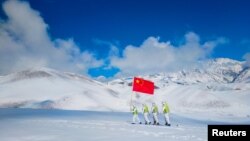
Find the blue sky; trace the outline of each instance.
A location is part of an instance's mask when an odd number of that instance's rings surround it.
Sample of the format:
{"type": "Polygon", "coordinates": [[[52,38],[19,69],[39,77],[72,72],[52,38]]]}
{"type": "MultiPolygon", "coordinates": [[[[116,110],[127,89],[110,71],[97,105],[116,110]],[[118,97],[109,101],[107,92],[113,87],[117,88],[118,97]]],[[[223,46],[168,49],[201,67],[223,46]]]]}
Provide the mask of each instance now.
{"type": "MultiPolygon", "coordinates": [[[[193,57],[199,60],[200,58],[204,59],[223,57],[239,60],[244,60],[243,56],[250,51],[250,15],[249,17],[250,9],[250,1],[246,0],[229,1],[225,0],[205,0],[201,1],[195,0],[128,0],[124,1],[110,0],[76,0],[72,1],[50,0],[44,0],[40,1],[35,0],[27,2],[32,10],[39,11],[39,15],[49,27],[46,30],[51,41],[62,39],[67,40],[72,38],[73,42],[81,52],[87,51],[91,53],[96,60],[102,60],[101,65],[96,65],[93,67],[87,67],[86,73],[94,77],[102,75],[108,77],[112,77],[118,72],[123,72],[129,74],[133,74],[133,72],[129,72],[130,67],[121,60],[126,53],[126,49],[130,44],[135,48],[143,48],[143,43],[149,40],[154,42],[154,39],[150,40],[149,37],[155,37],[157,43],[165,42],[166,47],[169,40],[174,48],[182,48],[187,40],[186,35],[191,32],[198,36],[198,40],[200,48],[207,42],[216,41],[216,44],[210,52],[203,56],[193,57]],[[114,56],[110,55],[112,46],[117,50],[114,56]],[[116,61],[110,59],[116,55],[116,61]],[[222,43],[217,43],[218,40],[223,40],[222,43]]],[[[3,9],[1,9],[0,16],[4,21],[8,20],[8,17],[3,9]]],[[[153,72],[151,68],[144,66],[133,71],[139,73],[141,69],[145,68],[149,72],[153,72]]],[[[159,67],[160,72],[165,70],[159,67]]]]}

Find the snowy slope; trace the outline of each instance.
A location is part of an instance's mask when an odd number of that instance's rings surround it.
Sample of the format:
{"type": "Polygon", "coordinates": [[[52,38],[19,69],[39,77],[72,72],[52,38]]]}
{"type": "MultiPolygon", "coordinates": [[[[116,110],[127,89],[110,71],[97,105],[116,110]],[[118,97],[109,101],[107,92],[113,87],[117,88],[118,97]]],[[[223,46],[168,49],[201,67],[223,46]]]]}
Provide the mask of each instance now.
{"type": "Polygon", "coordinates": [[[69,73],[62,73],[51,69],[45,68],[38,68],[36,69],[26,70],[5,76],[0,79],[0,107],[19,107],[44,108],[73,109],[92,110],[118,110],[114,107],[109,107],[111,101],[115,105],[123,103],[121,98],[120,100],[118,93],[104,86],[103,84],[80,75],[69,73]]]}

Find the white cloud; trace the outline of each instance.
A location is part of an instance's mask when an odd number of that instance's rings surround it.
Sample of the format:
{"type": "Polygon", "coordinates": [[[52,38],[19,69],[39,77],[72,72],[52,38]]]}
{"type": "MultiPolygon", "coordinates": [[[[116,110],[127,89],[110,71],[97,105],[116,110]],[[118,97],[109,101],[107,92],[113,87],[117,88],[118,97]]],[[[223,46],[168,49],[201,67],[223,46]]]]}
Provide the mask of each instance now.
{"type": "Polygon", "coordinates": [[[103,64],[103,60],[97,60],[93,54],[87,51],[82,52],[76,44],[73,39],[63,40],[65,39],[57,39],[53,41],[49,36],[47,29],[48,29],[48,26],[40,15],[38,11],[33,10],[28,3],[23,1],[10,0],[3,3],[3,10],[9,19],[5,20],[1,20],[0,27],[0,74],[4,74],[29,68],[36,67],[49,67],[62,70],[78,72],[87,72],[88,69],[92,67],[97,67],[103,64]]]}
{"type": "Polygon", "coordinates": [[[151,73],[155,73],[163,71],[174,71],[172,70],[187,68],[197,63],[198,60],[202,59],[206,59],[211,53],[214,47],[221,43],[225,43],[227,41],[223,38],[219,38],[213,41],[208,41],[204,43],[200,44],[200,37],[193,32],[190,32],[185,35],[185,43],[179,46],[175,46],[170,43],[170,41],[164,42],[159,42],[159,38],[151,37],[148,38],[138,47],[132,45],[128,45],[122,52],[122,57],[116,56],[112,56],[110,60],[111,62],[111,66],[117,67],[122,71],[117,75],[134,75],[151,73]]]}
{"type": "Polygon", "coordinates": [[[93,43],[100,46],[105,46],[109,47],[108,57],[109,56],[110,57],[114,56],[119,55],[119,48],[116,46],[119,45],[119,41],[109,42],[111,41],[102,40],[95,38],[97,39],[93,39],[93,43]]]}
{"type": "Polygon", "coordinates": [[[89,68],[104,66],[108,69],[115,67],[119,68],[122,71],[118,74],[125,75],[132,75],[176,70],[177,69],[186,68],[195,64],[198,60],[207,58],[213,50],[213,48],[219,44],[227,42],[224,38],[218,38],[217,40],[201,43],[200,38],[197,34],[190,32],[185,35],[185,43],[178,46],[171,44],[170,41],[164,42],[159,41],[159,38],[151,37],[148,38],[138,47],[129,44],[124,50],[119,50],[115,44],[96,39],[95,43],[110,46],[108,59],[98,60],[93,53],[86,51],[81,51],[73,39],[58,39],[52,40],[48,33],[48,26],[44,21],[39,12],[32,9],[28,3],[24,1],[9,0],[3,3],[3,10],[7,16],[7,20],[0,19],[0,74],[4,74],[29,68],[38,67],[49,67],[61,70],[86,73],[89,68]],[[104,65],[104,60],[109,63],[104,65]],[[121,52],[123,56],[119,56],[121,52]]]}

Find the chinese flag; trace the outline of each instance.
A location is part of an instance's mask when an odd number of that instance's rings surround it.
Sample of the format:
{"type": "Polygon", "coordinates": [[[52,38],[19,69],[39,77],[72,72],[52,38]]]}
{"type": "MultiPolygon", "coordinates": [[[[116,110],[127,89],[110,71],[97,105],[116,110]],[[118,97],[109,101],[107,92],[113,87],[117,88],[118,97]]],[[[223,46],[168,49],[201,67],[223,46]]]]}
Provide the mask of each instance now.
{"type": "Polygon", "coordinates": [[[153,95],[154,93],[154,83],[150,81],[146,80],[145,80],[141,78],[134,77],[133,86],[133,91],[141,92],[144,93],[153,95]]]}

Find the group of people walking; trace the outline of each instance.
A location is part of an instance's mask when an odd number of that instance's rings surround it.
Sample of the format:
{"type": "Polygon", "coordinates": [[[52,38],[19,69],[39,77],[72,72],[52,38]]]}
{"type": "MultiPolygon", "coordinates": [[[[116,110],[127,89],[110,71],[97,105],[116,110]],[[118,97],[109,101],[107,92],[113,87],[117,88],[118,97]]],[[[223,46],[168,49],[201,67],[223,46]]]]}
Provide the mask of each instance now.
{"type": "MultiPolygon", "coordinates": [[[[142,111],[145,122],[145,124],[151,124],[151,122],[148,117],[150,116],[150,113],[152,113],[153,117],[153,124],[156,125],[160,125],[159,122],[158,116],[159,114],[158,105],[157,107],[156,103],[152,103],[151,111],[149,111],[149,108],[146,103],[142,104],[142,111]]],[[[165,125],[168,126],[172,125],[170,124],[169,113],[170,112],[169,107],[167,103],[168,102],[162,102],[162,113],[165,121],[165,125]]],[[[141,122],[138,115],[139,113],[137,108],[134,104],[132,107],[133,121],[133,123],[136,123],[137,122],[141,124],[141,122]]]]}

